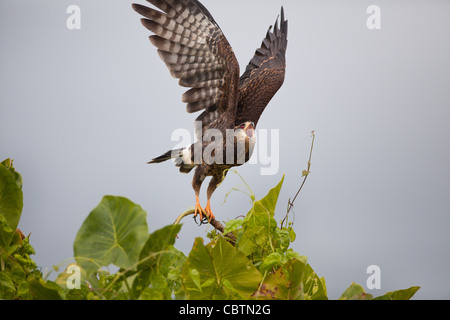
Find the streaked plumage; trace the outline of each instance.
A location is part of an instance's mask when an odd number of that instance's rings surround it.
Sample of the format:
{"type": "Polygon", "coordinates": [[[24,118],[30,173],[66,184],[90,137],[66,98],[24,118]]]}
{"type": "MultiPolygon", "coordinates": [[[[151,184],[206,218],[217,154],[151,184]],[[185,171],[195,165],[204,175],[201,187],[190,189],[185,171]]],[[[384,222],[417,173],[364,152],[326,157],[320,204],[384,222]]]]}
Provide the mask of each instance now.
{"type": "Polygon", "coordinates": [[[214,218],[210,206],[210,200],[213,193],[231,167],[241,165],[250,159],[256,139],[254,131],[262,113],[272,98],[282,85],[285,77],[287,38],[288,23],[284,18],[284,10],[281,8],[281,22],[276,21],[274,28],[270,28],[265,38],[241,77],[238,62],[231,47],[220,28],[206,8],[198,0],[146,0],[161,11],[137,4],[133,4],[133,8],[145,18],[141,20],[143,25],[154,34],[149,39],[156,48],[160,57],[166,64],[172,76],[178,79],[180,86],[191,88],[182,96],[182,101],[187,104],[187,113],[203,112],[197,119],[195,129],[198,142],[186,148],[170,151],[149,163],[159,163],[172,159],[184,174],[196,168],[193,181],[193,186],[196,196],[196,213],[203,217],[203,210],[199,203],[200,188],[205,178],[211,175],[212,179],[207,190],[208,202],[205,211],[208,219],[214,218]],[[223,164],[214,162],[215,156],[222,155],[226,158],[227,143],[213,151],[211,160],[206,156],[199,161],[194,156],[199,150],[207,152],[213,142],[205,136],[215,130],[226,137],[226,130],[234,129],[237,135],[234,139],[234,159],[223,164]],[[238,143],[245,143],[245,148],[237,148],[238,143]]]}

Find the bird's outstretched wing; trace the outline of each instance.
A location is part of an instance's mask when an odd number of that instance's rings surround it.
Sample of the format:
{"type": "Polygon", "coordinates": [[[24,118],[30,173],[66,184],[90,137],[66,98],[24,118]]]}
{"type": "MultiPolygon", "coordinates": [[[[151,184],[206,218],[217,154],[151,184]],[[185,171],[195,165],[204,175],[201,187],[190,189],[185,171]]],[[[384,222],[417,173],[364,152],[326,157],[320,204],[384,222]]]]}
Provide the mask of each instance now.
{"type": "Polygon", "coordinates": [[[173,77],[179,79],[180,86],[192,88],[182,96],[183,102],[187,103],[187,112],[193,113],[203,110],[216,116],[221,114],[230,113],[233,121],[238,100],[239,76],[239,65],[231,47],[220,28],[206,8],[198,0],[146,0],[162,11],[160,11],[137,4],[133,4],[133,9],[146,18],[141,20],[145,27],[155,34],[150,37],[152,44],[158,48],[158,53],[169,69],[173,77]]]}
{"type": "Polygon", "coordinates": [[[284,10],[282,7],[281,12],[281,20],[279,25],[277,18],[274,28],[270,27],[266,37],[262,43],[261,48],[257,49],[254,56],[250,62],[240,80],[240,98],[237,111],[236,124],[242,123],[246,121],[252,121],[257,125],[261,115],[267,105],[282,85],[285,78],[286,61],[285,57],[287,46],[288,21],[284,18],[284,10]]]}

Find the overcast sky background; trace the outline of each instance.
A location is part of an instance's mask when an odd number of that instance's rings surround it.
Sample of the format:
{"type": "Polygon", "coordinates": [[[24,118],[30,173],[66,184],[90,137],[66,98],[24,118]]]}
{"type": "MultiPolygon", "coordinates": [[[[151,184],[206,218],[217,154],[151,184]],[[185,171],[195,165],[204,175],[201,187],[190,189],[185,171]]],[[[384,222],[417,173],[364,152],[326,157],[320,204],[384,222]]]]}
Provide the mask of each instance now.
{"type": "MultiPolygon", "coordinates": [[[[295,250],[308,257],[314,270],[326,279],[329,297],[335,300],[354,281],[366,286],[368,266],[376,264],[381,268],[381,290],[368,291],[375,295],[416,285],[422,286],[416,299],[450,299],[450,154],[449,150],[450,126],[450,1],[401,1],[233,0],[223,1],[203,0],[232,45],[243,70],[283,6],[290,24],[286,82],[263,114],[259,129],[280,129],[280,172],[272,176],[261,176],[259,165],[248,165],[238,169],[260,199],[286,175],[277,210],[277,221],[282,219],[289,198],[294,196],[301,182],[301,172],[306,168],[313,129],[317,135],[310,177],[295,207],[295,250]],[[382,13],[382,30],[372,31],[366,27],[367,7],[374,4],[380,6],[382,13]]],[[[194,204],[194,194],[191,185],[192,175],[182,175],[169,163],[150,167],[145,162],[173,147],[170,134],[177,128],[192,129],[193,116],[187,114],[180,97],[184,91],[170,75],[147,38],[150,34],[139,22],[139,15],[131,9],[131,1],[44,0],[36,1],[0,0],[0,161],[10,156],[23,176],[24,206],[20,227],[26,235],[30,231],[38,265],[48,268],[73,256],[73,241],[83,221],[104,195],[124,195],[147,210],[150,232],[172,223],[176,217],[194,204]],[[66,9],[72,3],[81,7],[81,30],[68,31],[66,9]]],[[[248,196],[233,192],[222,206],[226,193],[241,181],[234,175],[230,175],[214,195],[212,205],[216,217],[225,221],[246,213],[250,207],[248,196]]],[[[210,227],[199,227],[187,219],[176,246],[188,255],[196,236],[205,236],[210,227]]],[[[206,185],[201,200],[205,206],[206,185]]]]}

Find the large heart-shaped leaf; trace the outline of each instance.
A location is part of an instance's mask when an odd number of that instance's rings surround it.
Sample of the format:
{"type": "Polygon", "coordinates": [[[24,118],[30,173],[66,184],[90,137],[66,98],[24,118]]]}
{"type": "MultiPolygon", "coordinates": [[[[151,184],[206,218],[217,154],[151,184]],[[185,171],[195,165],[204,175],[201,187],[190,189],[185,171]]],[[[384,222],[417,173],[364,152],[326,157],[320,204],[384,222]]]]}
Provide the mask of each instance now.
{"type": "Polygon", "coordinates": [[[194,246],[187,260],[182,273],[182,277],[185,288],[189,298],[195,300],[229,299],[237,296],[247,299],[258,289],[262,277],[258,270],[252,264],[245,255],[237,250],[225,240],[221,238],[213,245],[204,246],[202,238],[196,238],[194,246]]]}
{"type": "Polygon", "coordinates": [[[138,205],[125,198],[120,197],[106,196],[101,202],[88,216],[79,230],[74,243],[74,254],[78,264],[84,268],[89,275],[96,272],[100,267],[108,266],[112,264],[125,269],[129,268],[137,264],[139,258],[139,254],[144,244],[148,237],[148,228],[146,220],[146,212],[138,205]]]}

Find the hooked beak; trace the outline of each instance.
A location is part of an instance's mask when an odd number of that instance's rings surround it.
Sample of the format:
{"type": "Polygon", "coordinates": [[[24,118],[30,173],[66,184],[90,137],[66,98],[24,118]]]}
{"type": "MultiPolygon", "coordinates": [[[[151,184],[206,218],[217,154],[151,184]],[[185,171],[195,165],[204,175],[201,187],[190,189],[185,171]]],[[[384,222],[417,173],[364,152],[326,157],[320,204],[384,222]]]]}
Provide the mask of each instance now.
{"type": "Polygon", "coordinates": [[[246,134],[249,138],[253,138],[254,134],[254,124],[253,122],[249,124],[248,124],[245,129],[244,128],[246,134]]]}

